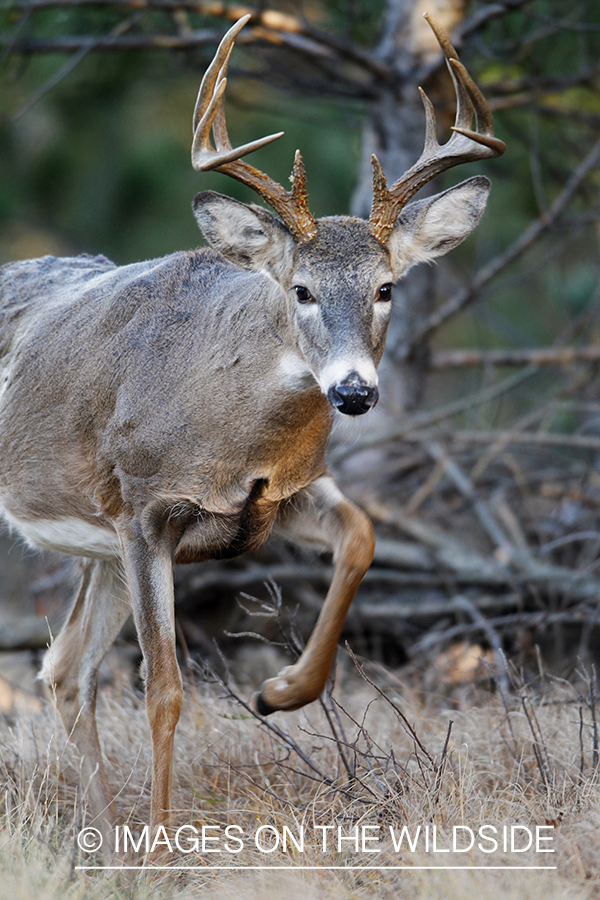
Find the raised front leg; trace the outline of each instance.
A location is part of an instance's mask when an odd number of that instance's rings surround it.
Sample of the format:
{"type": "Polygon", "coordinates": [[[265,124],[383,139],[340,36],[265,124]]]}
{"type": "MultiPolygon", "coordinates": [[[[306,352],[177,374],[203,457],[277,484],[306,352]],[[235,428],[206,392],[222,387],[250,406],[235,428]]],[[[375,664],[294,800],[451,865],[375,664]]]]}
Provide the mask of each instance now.
{"type": "Polygon", "coordinates": [[[120,533],[135,622],[145,665],[146,704],[151,733],[153,757],[153,770],[151,800],[151,828],[170,825],[174,736],[183,701],[182,679],[176,656],[174,613],[173,573],[170,546],[157,540],[150,546],[142,534],[142,530],[137,522],[126,526],[120,533]]]}
{"type": "Polygon", "coordinates": [[[300,658],[293,666],[286,667],[277,676],[266,681],[255,699],[256,708],[264,716],[276,710],[293,710],[314,701],[324,689],[347,613],[350,604],[360,583],[372,561],[374,550],[374,535],[370,520],[359,508],[343,496],[331,476],[323,476],[292,498],[282,507],[276,526],[278,533],[287,538],[317,545],[333,551],[335,568],[333,578],[322,609],[312,633],[300,658]]]}

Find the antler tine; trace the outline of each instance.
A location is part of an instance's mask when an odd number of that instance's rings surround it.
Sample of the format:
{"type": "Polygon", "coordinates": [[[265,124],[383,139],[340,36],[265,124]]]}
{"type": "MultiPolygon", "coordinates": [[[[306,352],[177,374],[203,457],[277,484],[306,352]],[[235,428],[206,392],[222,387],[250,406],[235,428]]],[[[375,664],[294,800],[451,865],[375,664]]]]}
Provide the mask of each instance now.
{"type": "Polygon", "coordinates": [[[506,148],[504,142],[494,136],[494,129],[491,111],[483,95],[462,63],[456,59],[451,59],[449,63],[449,68],[455,75],[456,81],[461,87],[468,98],[471,109],[470,119],[466,124],[471,125],[473,111],[477,120],[477,133],[459,123],[457,115],[457,121],[451,130],[493,150],[497,151],[494,155],[502,155],[506,148]]]}
{"type": "Polygon", "coordinates": [[[434,32],[446,59],[447,65],[453,80],[457,96],[457,111],[455,125],[451,130],[469,137],[474,140],[487,146],[494,146],[501,147],[504,153],[505,145],[496,138],[493,143],[487,140],[494,137],[493,119],[488,105],[480,90],[473,80],[464,66],[459,60],[458,54],[444,31],[439,24],[429,13],[425,13],[424,17],[434,32]],[[473,113],[477,118],[478,132],[473,132],[469,127],[472,122],[473,113]]]}
{"type": "Polygon", "coordinates": [[[215,170],[227,174],[255,190],[280,216],[299,242],[307,241],[315,236],[317,227],[308,207],[305,172],[300,152],[296,152],[292,188],[289,192],[268,176],[246,163],[241,158],[281,137],[283,132],[273,134],[233,149],[229,138],[223,104],[223,100],[227,82],[227,70],[235,39],[251,16],[246,14],[231,27],[222,40],[213,59],[202,80],[193,116],[194,136],[192,146],[192,166],[199,171],[215,170]],[[210,139],[211,127],[215,142],[214,149],[210,139]]]}
{"type": "Polygon", "coordinates": [[[455,87],[457,110],[451,138],[442,146],[438,143],[436,119],[433,105],[425,93],[419,88],[425,109],[426,125],[424,149],[418,161],[388,189],[377,157],[372,156],[373,176],[373,204],[369,221],[372,233],[379,240],[385,243],[393,230],[401,210],[418,190],[438,174],[454,166],[474,160],[491,158],[501,155],[506,149],[504,143],[495,137],[491,112],[481,92],[459,60],[456,52],[447,35],[433,17],[426,13],[425,17],[434,32],[442,50],[455,87]],[[474,114],[477,120],[477,131],[471,128],[474,114]]]}
{"type": "Polygon", "coordinates": [[[418,88],[423,103],[426,119],[426,130],[424,144],[424,153],[429,153],[439,146],[437,139],[437,121],[434,107],[431,101],[421,87],[418,88]]]}
{"type": "Polygon", "coordinates": [[[227,82],[227,70],[235,39],[251,16],[248,14],[237,21],[224,36],[211,63],[202,80],[194,110],[193,123],[192,166],[199,171],[206,171],[217,168],[225,163],[233,161],[281,137],[283,132],[273,134],[246,144],[234,150],[228,136],[222,105],[227,82]],[[212,147],[210,141],[211,126],[215,132],[216,152],[212,147]]]}
{"type": "Polygon", "coordinates": [[[215,55],[204,75],[201,82],[193,114],[193,133],[195,134],[201,119],[205,114],[213,98],[216,84],[226,75],[228,62],[233,48],[235,38],[245,23],[251,17],[247,15],[239,20],[234,25],[223,37],[218,47],[215,55]]]}

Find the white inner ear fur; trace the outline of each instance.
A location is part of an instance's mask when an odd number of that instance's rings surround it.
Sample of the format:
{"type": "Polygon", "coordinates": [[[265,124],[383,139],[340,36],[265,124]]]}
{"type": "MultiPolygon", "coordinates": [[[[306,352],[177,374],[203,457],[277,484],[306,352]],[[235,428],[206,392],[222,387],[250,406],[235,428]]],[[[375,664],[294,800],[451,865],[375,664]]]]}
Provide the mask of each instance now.
{"type": "Polygon", "coordinates": [[[450,251],[466,238],[477,225],[485,209],[490,186],[489,180],[482,176],[477,176],[432,197],[410,204],[402,213],[389,240],[389,247],[396,278],[416,263],[427,262],[450,251]]]}
{"type": "Polygon", "coordinates": [[[233,247],[241,242],[246,250],[251,253],[264,248],[269,240],[269,235],[250,209],[236,206],[227,210],[225,215],[218,217],[217,224],[219,236],[222,242],[233,247]]]}
{"type": "Polygon", "coordinates": [[[200,227],[209,243],[234,263],[257,270],[268,269],[274,276],[281,270],[293,249],[294,241],[288,230],[274,215],[260,207],[246,205],[241,202],[213,192],[208,191],[197,195],[193,204],[194,213],[200,227]]]}

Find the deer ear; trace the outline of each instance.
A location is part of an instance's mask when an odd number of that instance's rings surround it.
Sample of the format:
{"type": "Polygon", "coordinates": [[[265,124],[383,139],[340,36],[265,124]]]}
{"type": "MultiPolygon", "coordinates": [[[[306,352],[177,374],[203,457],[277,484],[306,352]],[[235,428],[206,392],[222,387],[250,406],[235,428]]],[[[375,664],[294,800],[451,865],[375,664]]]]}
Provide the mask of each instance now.
{"type": "Polygon", "coordinates": [[[274,273],[281,269],[283,262],[293,250],[295,242],[287,227],[271,213],[260,207],[246,204],[212,191],[206,191],[196,195],[193,202],[193,211],[202,232],[211,246],[222,253],[228,260],[243,267],[255,270],[269,269],[274,273]]]}
{"type": "Polygon", "coordinates": [[[465,239],[476,226],[484,212],[490,187],[490,180],[483,176],[475,176],[437,195],[409,204],[402,212],[388,243],[394,271],[397,277],[418,262],[428,262],[452,249],[465,239]]]}

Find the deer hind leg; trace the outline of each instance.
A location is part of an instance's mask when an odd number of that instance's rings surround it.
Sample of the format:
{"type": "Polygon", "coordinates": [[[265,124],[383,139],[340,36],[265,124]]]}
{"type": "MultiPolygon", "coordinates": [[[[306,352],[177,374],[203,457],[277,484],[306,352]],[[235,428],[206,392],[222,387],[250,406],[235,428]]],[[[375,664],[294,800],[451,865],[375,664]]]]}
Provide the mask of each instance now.
{"type": "Polygon", "coordinates": [[[371,522],[361,510],[343,496],[331,476],[323,476],[289,500],[282,509],[277,522],[277,532],[285,537],[305,543],[315,544],[333,551],[335,569],[331,584],[317,622],[301,656],[295,664],[282,670],[277,676],[266,681],[254,701],[258,711],[264,715],[277,710],[293,710],[317,699],[325,686],[349,606],[361,581],[372,561],[374,549],[374,536],[371,522]]]}
{"type": "Polygon", "coordinates": [[[116,824],[116,813],[105,770],[97,730],[95,713],[98,673],[101,662],[112,645],[131,610],[129,594],[125,585],[122,564],[117,560],[85,560],[81,585],[73,607],[62,630],[47,652],[40,675],[53,691],[65,729],[83,757],[83,778],[90,809],[97,824],[106,836],[116,824]]]}

